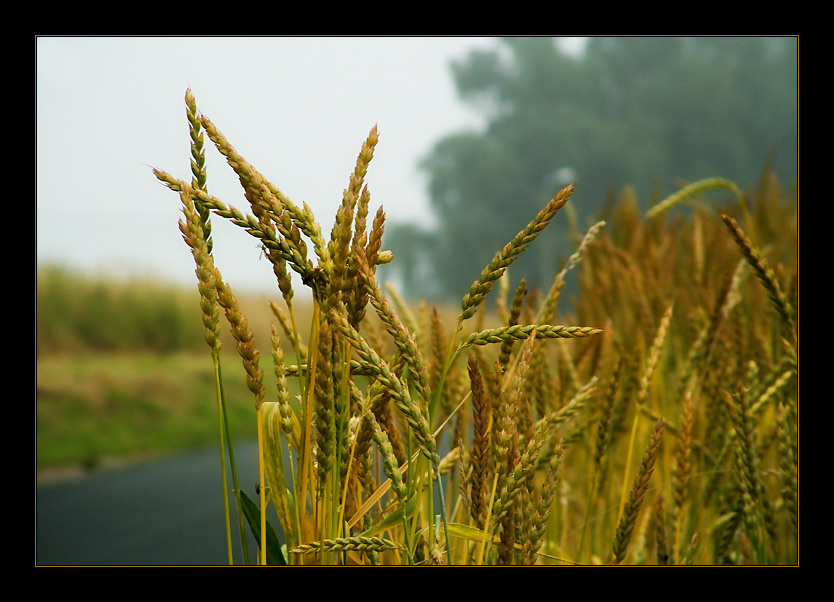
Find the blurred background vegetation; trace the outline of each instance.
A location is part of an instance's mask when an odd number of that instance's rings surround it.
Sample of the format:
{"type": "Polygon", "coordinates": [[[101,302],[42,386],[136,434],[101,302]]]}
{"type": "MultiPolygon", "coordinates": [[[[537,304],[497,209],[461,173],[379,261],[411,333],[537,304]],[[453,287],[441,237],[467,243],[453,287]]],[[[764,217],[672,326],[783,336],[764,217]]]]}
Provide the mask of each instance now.
{"type": "MultiPolygon", "coordinates": [[[[105,463],[181,451],[215,443],[218,434],[213,368],[200,314],[197,287],[185,287],[147,279],[123,281],[52,265],[38,267],[36,301],[36,465],[39,473],[49,469],[71,467],[97,468],[105,463]]],[[[232,432],[240,437],[255,437],[254,403],[227,327],[222,332],[225,386],[232,432]]],[[[238,299],[255,332],[269,333],[270,311],[263,295],[244,296],[238,299]]],[[[266,383],[272,378],[267,370],[266,383]]]]}
{"type": "Polygon", "coordinates": [[[122,282],[103,276],[94,276],[57,265],[38,266],[36,293],[36,347],[38,356],[60,353],[145,351],[150,352],[167,352],[198,348],[202,340],[203,327],[199,314],[194,309],[199,300],[196,287],[191,291],[170,286],[149,279],[122,282]]]}
{"type": "MultiPolygon", "coordinates": [[[[503,247],[558,190],[572,180],[577,186],[569,207],[574,226],[583,231],[624,186],[631,186],[643,209],[678,189],[682,184],[709,177],[724,177],[744,187],[754,184],[762,173],[772,172],[787,183],[798,175],[798,40],[794,37],[591,37],[581,55],[568,53],[547,37],[502,38],[499,50],[474,51],[451,67],[460,97],[484,117],[483,131],[463,131],[439,140],[422,164],[434,213],[434,226],[403,224],[389,229],[387,243],[398,259],[384,269],[396,274],[406,294],[432,299],[460,299],[497,249],[503,247]]],[[[571,252],[576,241],[569,236],[570,220],[558,219],[513,268],[536,288],[548,284],[561,258],[571,252]]]]}

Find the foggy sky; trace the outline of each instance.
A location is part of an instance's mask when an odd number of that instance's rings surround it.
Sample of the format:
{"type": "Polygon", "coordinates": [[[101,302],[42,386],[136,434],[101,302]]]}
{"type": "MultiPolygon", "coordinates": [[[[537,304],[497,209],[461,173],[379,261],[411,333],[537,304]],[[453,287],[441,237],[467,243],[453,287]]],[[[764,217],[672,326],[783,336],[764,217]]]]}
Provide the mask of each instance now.
{"type": "MultiPolygon", "coordinates": [[[[374,124],[379,126],[380,140],[366,180],[371,191],[372,213],[381,203],[390,221],[430,220],[425,187],[416,164],[443,135],[479,125],[479,119],[456,98],[448,63],[475,48],[496,48],[497,41],[487,38],[318,37],[188,38],[150,37],[39,37],[37,44],[37,260],[123,277],[150,275],[174,282],[195,284],[193,260],[178,231],[179,198],[153,178],[153,166],[190,181],[188,129],[183,95],[190,86],[200,110],[216,124],[238,151],[297,204],[309,203],[327,236],[363,141],[374,124]]],[[[260,260],[257,241],[237,227],[214,220],[215,252],[220,270],[233,287],[252,289],[275,288],[267,261],[260,260]]],[[[247,206],[234,174],[207,139],[208,185],[210,193],[243,209],[247,206]]]]}

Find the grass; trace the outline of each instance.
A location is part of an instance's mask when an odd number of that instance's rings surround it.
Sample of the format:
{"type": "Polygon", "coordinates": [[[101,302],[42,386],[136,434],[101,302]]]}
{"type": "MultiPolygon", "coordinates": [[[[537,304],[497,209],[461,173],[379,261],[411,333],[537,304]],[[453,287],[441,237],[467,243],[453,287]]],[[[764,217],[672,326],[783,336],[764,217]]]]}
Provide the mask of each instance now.
{"type": "MultiPolygon", "coordinates": [[[[56,265],[39,265],[37,274],[36,467],[40,479],[57,471],[64,472],[156,456],[213,444],[216,438],[216,412],[213,405],[205,403],[215,395],[211,359],[206,357],[197,290],[146,278],[123,281],[97,277],[56,265]]],[[[254,438],[256,434],[251,419],[251,399],[243,376],[233,369],[226,377],[233,432],[239,437],[254,438]]],[[[240,300],[256,329],[268,331],[274,316],[260,294],[248,294],[240,300]]],[[[229,362],[236,357],[231,333],[221,332],[229,362]]]]}
{"type": "MultiPolygon", "coordinates": [[[[39,357],[37,362],[36,447],[36,464],[39,474],[75,468],[96,468],[111,462],[139,459],[203,447],[215,442],[217,417],[214,406],[205,402],[214,394],[211,363],[204,353],[185,351],[163,354],[145,351],[137,353],[114,353],[49,354],[39,357]]],[[[233,371],[226,379],[231,430],[236,437],[251,439],[257,435],[251,420],[252,405],[244,379],[233,371]]]]}
{"type": "Polygon", "coordinates": [[[385,217],[380,207],[373,218],[366,176],[379,136],[375,127],[363,141],[329,236],[325,236],[308,206],[295,203],[240,155],[211,120],[199,113],[189,90],[185,109],[192,135],[190,180],[153,170],[182,206],[180,228],[197,267],[204,335],[213,364],[220,453],[229,454],[232,473],[219,475],[238,505],[227,510],[228,562],[295,565],[440,564],[476,565],[547,564],[797,564],[798,523],[798,299],[796,199],[767,174],[749,193],[718,177],[690,184],[643,215],[627,189],[589,231],[575,233],[576,249],[547,291],[530,291],[510,273],[513,263],[570,201],[574,186],[563,189],[478,275],[451,320],[423,305],[416,313],[377,281],[377,267],[393,259],[382,245],[385,217]],[[283,298],[275,304],[270,348],[257,348],[249,321],[212,259],[211,221],[225,218],[264,245],[283,298]],[[230,363],[219,354],[222,319],[230,328],[252,404],[259,445],[260,487],[247,495],[236,482],[226,383],[230,363]],[[239,209],[207,193],[204,136],[222,154],[239,179],[248,207],[239,209]],[[231,539],[251,536],[259,542],[258,558],[232,558],[231,539]],[[295,271],[312,298],[312,312],[301,319],[291,274],[295,271]],[[570,314],[558,310],[566,279],[576,277],[580,291],[570,314]],[[266,386],[265,374],[274,374],[276,386],[266,386]],[[708,195],[728,194],[710,203],[708,195]]]}
{"type": "Polygon", "coordinates": [[[90,276],[58,265],[39,265],[37,269],[36,318],[36,348],[39,356],[69,353],[127,352],[138,349],[161,353],[168,353],[185,349],[198,349],[199,339],[202,329],[199,317],[194,311],[194,305],[199,298],[193,291],[188,291],[149,279],[136,279],[121,283],[107,278],[90,276]]]}

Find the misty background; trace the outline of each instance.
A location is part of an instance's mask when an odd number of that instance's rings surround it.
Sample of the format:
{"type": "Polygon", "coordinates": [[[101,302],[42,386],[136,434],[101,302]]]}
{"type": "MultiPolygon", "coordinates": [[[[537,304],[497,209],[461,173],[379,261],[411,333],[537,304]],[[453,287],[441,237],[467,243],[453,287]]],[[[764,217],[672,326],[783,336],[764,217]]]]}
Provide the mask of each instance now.
{"type": "MultiPolygon", "coordinates": [[[[192,259],[178,232],[179,200],[150,173],[153,166],[190,179],[184,92],[191,87],[199,109],[221,129],[238,151],[296,203],[307,203],[328,233],[363,140],[375,124],[381,136],[367,177],[373,210],[381,204],[387,213],[385,247],[394,251],[395,261],[380,272],[413,297],[459,299],[489,260],[565,183],[576,181],[569,218],[558,220],[514,269],[535,286],[552,276],[560,259],[574,249],[568,227],[582,229],[628,185],[643,206],[687,182],[707,177],[726,177],[747,188],[769,167],[784,181],[798,176],[798,38],[789,37],[514,37],[37,37],[37,260],[123,279],[150,275],[173,283],[195,284],[192,259]]],[[[237,289],[274,292],[274,280],[267,261],[259,261],[258,242],[231,225],[215,219],[216,261],[227,280],[237,289]]],[[[229,204],[246,208],[237,179],[214,147],[207,149],[209,191],[229,204]]]]}
{"type": "MultiPolygon", "coordinates": [[[[238,151],[297,203],[307,202],[328,233],[362,143],[374,124],[379,128],[380,142],[368,176],[374,209],[382,203],[391,222],[432,224],[425,180],[417,165],[439,138],[462,128],[481,128],[482,118],[458,101],[449,65],[472,49],[496,47],[495,39],[460,37],[37,37],[37,260],[120,279],[149,275],[176,283],[195,284],[193,261],[176,228],[180,213],[178,197],[158,183],[150,167],[160,168],[182,178],[189,178],[189,142],[184,100],[185,90],[191,87],[200,110],[214,121],[238,151]]],[[[266,261],[260,261],[257,242],[232,225],[215,224],[217,263],[234,288],[274,292],[274,278],[266,261]]],[[[238,181],[215,148],[206,148],[210,192],[232,205],[246,207],[238,181]]]]}
{"type": "Polygon", "coordinates": [[[585,40],[580,53],[567,52],[550,38],[515,38],[498,39],[494,49],[476,49],[451,64],[455,87],[461,100],[484,119],[481,130],[460,130],[439,140],[420,164],[428,182],[428,199],[437,219],[434,226],[396,228],[388,240],[401,261],[390,269],[399,270],[406,290],[430,298],[460,298],[490,259],[564,186],[575,181],[576,189],[565,211],[513,267],[515,281],[524,276],[529,286],[547,290],[562,260],[574,250],[586,228],[599,219],[605,207],[629,197],[644,210],[689,182],[713,177],[727,178],[749,192],[767,170],[787,184],[796,178],[798,162],[798,38],[725,37],[593,37],[585,40]]]}

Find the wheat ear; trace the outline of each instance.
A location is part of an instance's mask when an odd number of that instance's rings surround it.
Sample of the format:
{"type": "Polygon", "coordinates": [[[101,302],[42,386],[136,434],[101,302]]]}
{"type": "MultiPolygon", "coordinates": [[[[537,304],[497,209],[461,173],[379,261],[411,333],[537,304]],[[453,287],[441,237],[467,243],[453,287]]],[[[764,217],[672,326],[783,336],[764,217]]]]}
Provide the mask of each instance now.
{"type": "MultiPolygon", "coordinates": [[[[647,406],[646,402],[648,398],[652,378],[659,359],[661,350],[670,326],[674,306],[670,305],[662,317],[640,380],[640,384],[636,398],[638,410],[633,417],[630,439],[628,444],[626,460],[626,471],[630,465],[638,426],[639,416],[647,406]]],[[[626,490],[628,481],[624,479],[618,514],[622,515],[626,501],[626,490]]]]}
{"type": "Polygon", "coordinates": [[[794,452],[793,440],[789,420],[789,409],[780,403],[778,407],[777,421],[778,427],[780,465],[782,488],[781,493],[784,503],[789,515],[794,534],[798,533],[798,519],[797,476],[798,470],[794,452]]]}
{"type": "Polygon", "coordinates": [[[545,483],[542,488],[542,493],[536,508],[536,512],[531,531],[531,541],[529,558],[533,558],[541,547],[543,543],[559,481],[562,459],[566,444],[563,438],[550,458],[545,483]]]}
{"type": "Polygon", "coordinates": [[[472,401],[473,437],[470,455],[470,464],[472,468],[471,479],[471,515],[477,527],[483,526],[489,492],[489,465],[490,433],[492,429],[492,411],[491,402],[487,397],[476,356],[473,354],[468,357],[468,371],[471,385],[472,401]]]}
{"type": "Polygon", "coordinates": [[[332,262],[323,239],[320,228],[308,206],[304,204],[303,209],[298,207],[239,154],[210,119],[201,114],[200,120],[206,132],[220,153],[226,158],[227,162],[238,176],[244,189],[251,195],[250,200],[261,205],[270,215],[274,219],[285,213],[289,215],[293,223],[307,236],[312,240],[322,268],[329,274],[332,262]]]}
{"type": "Polygon", "coordinates": [[[733,182],[722,178],[708,178],[693,183],[686,186],[677,191],[648,210],[646,214],[646,219],[652,219],[663,213],[672,207],[689,198],[704,191],[713,189],[724,188],[729,189],[739,201],[744,202],[743,194],[733,182]]]}
{"type": "Polygon", "coordinates": [[[305,554],[324,552],[379,552],[391,550],[405,550],[400,544],[380,537],[357,536],[353,537],[336,538],[302,544],[290,550],[292,553],[305,554]]]}
{"type": "Polygon", "coordinates": [[[663,430],[663,420],[657,420],[648,445],[645,451],[626,504],[623,509],[622,515],[615,536],[611,564],[618,564],[624,560],[639,511],[648,488],[648,484],[654,468],[659,451],[663,430]]]}
{"type": "Polygon", "coordinates": [[[161,170],[153,169],[155,176],[170,189],[179,192],[183,191],[189,193],[196,203],[208,208],[218,215],[245,229],[249,234],[256,238],[268,249],[277,251],[304,280],[315,281],[316,273],[314,266],[307,258],[306,245],[301,237],[298,229],[286,213],[274,220],[275,228],[265,226],[257,217],[245,213],[202,190],[195,189],[189,184],[161,170]]]}
{"type": "Polygon", "coordinates": [[[583,338],[601,333],[602,329],[594,327],[590,327],[555,325],[515,325],[476,332],[469,335],[460,344],[461,348],[471,345],[486,345],[492,343],[506,342],[510,343],[521,340],[525,340],[535,332],[535,338],[540,339],[575,338],[583,338]]]}
{"type": "Polygon", "coordinates": [[[485,296],[493,287],[495,282],[503,275],[505,271],[550,222],[558,211],[566,204],[574,189],[575,185],[571,184],[560,191],[538,214],[524,229],[497,254],[482,272],[479,278],[472,285],[469,292],[464,297],[462,303],[462,313],[459,318],[459,323],[474,315],[485,296]]]}
{"type": "Polygon", "coordinates": [[[583,257],[588,247],[597,236],[598,232],[606,225],[606,221],[599,221],[589,228],[576,250],[569,258],[565,266],[555,277],[550,290],[535,319],[536,322],[549,322],[555,315],[557,302],[568,272],[579,264],[583,257]]]}
{"type": "MultiPolygon", "coordinates": [[[[342,202],[337,211],[331,234],[331,239],[329,245],[329,252],[333,262],[332,289],[331,293],[334,297],[332,304],[335,308],[336,295],[341,293],[346,296],[343,300],[347,303],[347,296],[351,274],[355,269],[350,259],[354,238],[359,232],[354,233],[353,228],[356,217],[357,204],[362,193],[364,178],[367,172],[369,164],[373,157],[375,147],[378,141],[378,130],[374,127],[363,144],[357,159],[353,173],[351,173],[348,188],[344,189],[342,202]]],[[[367,187],[363,195],[368,197],[367,187]]]]}
{"type": "Polygon", "coordinates": [[[732,217],[724,214],[722,217],[732,236],[741,250],[744,256],[752,267],[765,289],[774,306],[781,317],[789,334],[791,340],[795,348],[797,341],[797,333],[794,319],[795,315],[787,296],[783,291],[772,268],[770,268],[767,262],[753,245],[732,217]]]}
{"type": "Polygon", "coordinates": [[[667,540],[666,531],[666,522],[665,501],[662,493],[658,493],[655,508],[655,529],[656,551],[657,561],[658,565],[665,565],[669,564],[670,557],[667,540]]]}
{"type": "Polygon", "coordinates": [[[409,425],[413,430],[416,438],[424,454],[437,466],[439,459],[436,450],[436,444],[431,432],[427,418],[423,410],[412,398],[407,386],[396,376],[385,361],[380,358],[377,354],[349,323],[344,314],[334,311],[331,314],[331,320],[338,328],[344,337],[357,352],[361,359],[363,365],[374,373],[379,380],[390,392],[395,402],[406,418],[409,425]]]}

